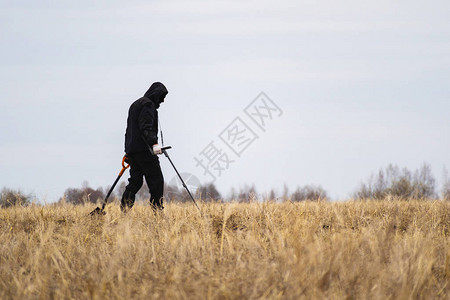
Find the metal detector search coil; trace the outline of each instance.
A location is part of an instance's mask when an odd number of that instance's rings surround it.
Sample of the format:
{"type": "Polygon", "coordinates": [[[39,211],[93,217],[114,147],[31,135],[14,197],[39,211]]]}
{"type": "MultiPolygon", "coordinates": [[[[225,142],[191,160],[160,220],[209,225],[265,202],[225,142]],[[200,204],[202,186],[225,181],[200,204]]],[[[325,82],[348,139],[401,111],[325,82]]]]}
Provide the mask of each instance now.
{"type": "Polygon", "coordinates": [[[101,208],[99,207],[98,207],[92,211],[89,215],[93,216],[94,215],[105,215],[104,209],[107,203],[109,197],[117,183],[127,168],[129,168],[129,165],[127,159],[128,159],[126,155],[125,155],[122,160],[122,168],[113,184],[107,194],[101,208]]]}

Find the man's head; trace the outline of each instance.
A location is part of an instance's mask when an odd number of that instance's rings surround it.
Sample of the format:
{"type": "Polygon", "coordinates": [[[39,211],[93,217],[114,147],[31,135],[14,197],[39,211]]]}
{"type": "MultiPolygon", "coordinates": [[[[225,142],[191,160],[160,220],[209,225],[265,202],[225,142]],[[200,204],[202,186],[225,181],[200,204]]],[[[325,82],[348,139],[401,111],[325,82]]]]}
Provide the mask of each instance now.
{"type": "Polygon", "coordinates": [[[168,92],[166,88],[163,84],[159,82],[154,82],[147,91],[144,96],[150,99],[155,102],[158,108],[161,102],[162,104],[168,92]]]}

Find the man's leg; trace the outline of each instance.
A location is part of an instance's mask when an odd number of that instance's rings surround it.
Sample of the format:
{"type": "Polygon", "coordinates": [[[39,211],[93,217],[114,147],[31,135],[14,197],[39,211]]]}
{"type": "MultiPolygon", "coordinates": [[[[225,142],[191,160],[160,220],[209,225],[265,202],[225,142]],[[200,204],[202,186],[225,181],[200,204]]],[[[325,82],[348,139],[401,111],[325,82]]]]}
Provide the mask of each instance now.
{"type": "Polygon", "coordinates": [[[143,184],[143,173],[141,168],[139,164],[135,158],[133,153],[133,155],[128,155],[128,160],[130,167],[130,178],[128,179],[129,183],[126,188],[122,196],[121,203],[121,210],[124,211],[133,207],[135,200],[135,196],[143,184]]]}
{"type": "Polygon", "coordinates": [[[154,155],[149,152],[145,152],[136,154],[136,159],[145,177],[151,195],[150,202],[154,209],[163,209],[163,203],[162,196],[163,198],[164,181],[163,176],[160,165],[158,156],[154,155]]]}

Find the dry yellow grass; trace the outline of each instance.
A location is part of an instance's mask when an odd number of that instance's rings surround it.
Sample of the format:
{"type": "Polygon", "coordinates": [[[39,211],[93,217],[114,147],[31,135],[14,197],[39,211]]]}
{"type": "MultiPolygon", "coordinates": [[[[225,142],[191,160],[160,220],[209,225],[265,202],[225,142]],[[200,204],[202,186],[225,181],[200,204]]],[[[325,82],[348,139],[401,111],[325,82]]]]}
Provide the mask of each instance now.
{"type": "Polygon", "coordinates": [[[437,201],[409,202],[393,201],[371,202],[349,202],[342,203],[324,203],[202,204],[203,216],[192,205],[168,204],[163,215],[154,215],[148,206],[137,205],[124,217],[115,204],[107,206],[108,215],[98,218],[86,217],[95,206],[76,207],[71,205],[0,209],[0,299],[7,299],[87,299],[319,299],[412,299],[449,298],[450,260],[450,203],[437,201]]]}

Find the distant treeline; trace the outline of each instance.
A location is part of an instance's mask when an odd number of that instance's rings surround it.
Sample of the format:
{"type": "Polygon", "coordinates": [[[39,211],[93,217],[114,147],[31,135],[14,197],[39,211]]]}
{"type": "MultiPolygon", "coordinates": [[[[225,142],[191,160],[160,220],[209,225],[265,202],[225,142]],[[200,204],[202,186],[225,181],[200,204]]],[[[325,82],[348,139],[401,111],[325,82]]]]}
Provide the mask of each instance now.
{"type": "MultiPolygon", "coordinates": [[[[352,196],[354,199],[365,200],[373,199],[378,200],[390,197],[394,199],[401,199],[428,200],[439,199],[450,201],[450,179],[446,170],[444,170],[443,186],[439,194],[436,188],[436,181],[429,165],[423,164],[421,168],[412,171],[391,164],[385,168],[379,170],[376,174],[372,174],[366,182],[361,183],[352,196]]],[[[223,197],[213,183],[195,187],[195,198],[205,202],[217,201],[221,202],[232,201],[242,202],[265,201],[290,201],[294,202],[310,200],[309,201],[329,200],[327,192],[320,186],[309,185],[299,186],[291,194],[286,185],[283,189],[283,193],[278,194],[273,190],[263,193],[258,193],[254,186],[245,185],[238,190],[233,188],[228,197],[223,197]]],[[[110,187],[93,189],[85,181],[80,188],[68,188],[58,202],[75,204],[96,203],[103,200],[110,187]]],[[[17,205],[27,205],[31,203],[33,197],[18,190],[12,190],[6,187],[1,190],[0,207],[6,207],[17,205]]],[[[165,184],[165,201],[183,202],[190,201],[189,196],[184,188],[165,184]]],[[[148,189],[145,183],[143,187],[136,196],[136,201],[146,201],[149,197],[148,189]]],[[[122,182],[111,195],[111,199],[120,199],[127,183],[122,182]]]]}

